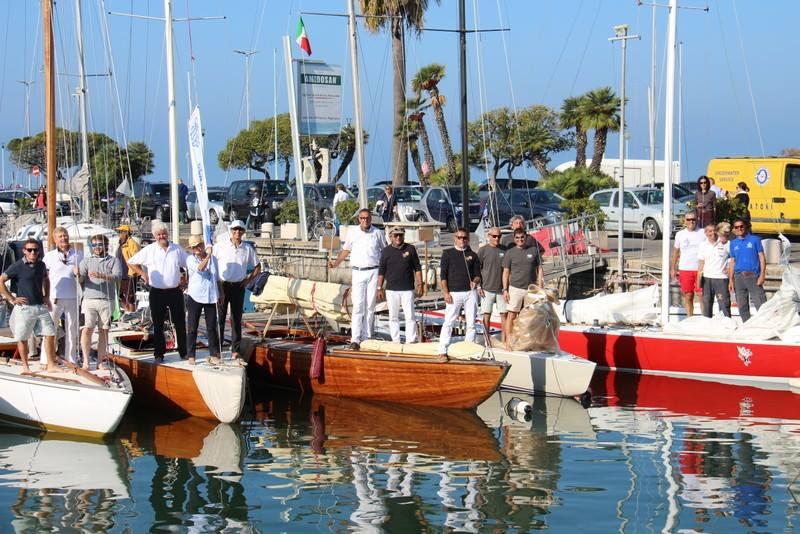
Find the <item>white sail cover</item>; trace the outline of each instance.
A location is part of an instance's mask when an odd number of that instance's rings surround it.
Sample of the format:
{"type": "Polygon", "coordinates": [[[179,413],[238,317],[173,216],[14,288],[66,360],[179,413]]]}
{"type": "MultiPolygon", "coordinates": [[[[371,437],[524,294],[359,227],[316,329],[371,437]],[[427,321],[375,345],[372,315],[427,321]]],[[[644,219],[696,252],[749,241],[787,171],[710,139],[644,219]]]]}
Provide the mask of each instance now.
{"type": "Polygon", "coordinates": [[[659,286],[654,285],[645,288],[630,292],[600,295],[586,299],[578,300],[567,300],[559,308],[559,317],[562,322],[574,324],[603,325],[615,324],[622,325],[656,325],[660,323],[660,310],[658,306],[659,296],[659,286]]]}
{"type": "Polygon", "coordinates": [[[349,285],[312,281],[273,275],[270,275],[264,288],[260,295],[251,295],[251,303],[271,306],[278,305],[293,305],[308,318],[318,314],[331,321],[338,322],[344,322],[349,321],[352,306],[349,285]]]}

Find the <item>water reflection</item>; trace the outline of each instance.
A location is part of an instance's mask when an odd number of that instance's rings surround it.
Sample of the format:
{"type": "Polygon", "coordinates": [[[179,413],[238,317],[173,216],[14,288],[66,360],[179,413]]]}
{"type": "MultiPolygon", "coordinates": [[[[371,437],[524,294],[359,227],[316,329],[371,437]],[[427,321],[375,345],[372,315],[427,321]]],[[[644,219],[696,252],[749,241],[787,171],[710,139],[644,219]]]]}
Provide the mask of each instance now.
{"type": "Polygon", "coordinates": [[[417,531],[446,529],[460,532],[557,530],[620,531],[737,530],[792,531],[800,518],[799,483],[791,483],[800,472],[800,394],[656,377],[601,373],[593,383],[594,402],[587,410],[571,399],[525,397],[498,392],[473,412],[386,404],[335,398],[274,395],[258,401],[241,425],[225,425],[194,418],[154,422],[152,414],[129,414],[114,439],[105,442],[0,430],[0,524],[12,524],[16,531],[63,530],[134,532],[171,530],[207,532],[276,531],[417,531]],[[514,399],[530,404],[530,410],[512,409],[514,399]]]}

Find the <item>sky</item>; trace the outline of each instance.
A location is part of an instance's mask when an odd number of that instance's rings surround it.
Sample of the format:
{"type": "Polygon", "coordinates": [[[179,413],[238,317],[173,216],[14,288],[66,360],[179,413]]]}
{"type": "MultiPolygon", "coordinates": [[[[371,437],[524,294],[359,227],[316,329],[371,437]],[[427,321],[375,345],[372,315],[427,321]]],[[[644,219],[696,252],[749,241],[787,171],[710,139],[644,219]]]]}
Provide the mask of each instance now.
{"type": "MultiPolygon", "coordinates": [[[[650,159],[647,93],[650,84],[653,8],[630,0],[466,0],[467,27],[485,29],[506,28],[510,31],[468,36],[468,101],[470,121],[492,108],[543,104],[558,110],[564,99],[604,85],[619,91],[621,59],[620,45],[609,43],[615,25],[624,24],[642,39],[629,41],[627,65],[627,106],[628,158],[650,159]]],[[[686,0],[680,5],[700,9],[679,9],[678,38],[682,43],[682,180],[693,180],[705,171],[709,158],[728,155],[775,155],[784,148],[800,146],[795,122],[800,104],[798,59],[800,3],[795,0],[686,0]]],[[[313,51],[312,58],[344,66],[343,121],[352,119],[353,107],[346,18],[314,15],[309,12],[346,13],[347,0],[173,0],[174,18],[226,17],[222,19],[175,23],[175,72],[180,176],[186,178],[189,93],[200,107],[205,131],[205,161],[210,184],[221,185],[246,176],[245,170],[224,171],[217,166],[217,154],[245,125],[245,59],[232,50],[257,50],[251,59],[250,94],[251,119],[272,117],[276,96],[278,113],[288,111],[281,36],[290,34],[295,58],[303,54],[294,43],[298,18],[302,12],[313,51]]],[[[163,18],[163,0],[82,0],[89,106],[89,129],[106,133],[121,143],[144,140],[156,154],[153,181],[168,181],[167,109],[163,21],[119,16],[108,11],[163,18]]],[[[0,143],[25,135],[26,86],[18,81],[32,81],[29,87],[30,132],[43,131],[43,87],[40,1],[36,0],[6,0],[0,4],[0,39],[4,40],[0,60],[0,143]]],[[[359,29],[359,44],[363,126],[371,136],[365,153],[369,183],[391,178],[391,45],[388,36],[359,29]]],[[[451,138],[458,145],[458,35],[431,31],[407,37],[408,80],[421,67],[436,61],[446,66],[446,76],[439,88],[448,100],[445,115],[451,138]]],[[[75,92],[77,67],[74,0],[60,0],[55,6],[58,125],[78,130],[78,116],[75,92]]],[[[657,127],[656,158],[663,158],[664,118],[664,79],[667,8],[656,7],[657,127]]],[[[458,20],[457,0],[432,1],[424,22],[427,28],[455,28],[458,20]]],[[[427,122],[438,164],[445,159],[434,122],[427,122]]],[[[618,157],[618,136],[609,135],[606,157],[618,157]]],[[[572,151],[554,155],[551,167],[574,158],[572,151]]],[[[7,184],[16,171],[5,155],[3,170],[7,184]]],[[[534,169],[520,168],[515,176],[536,177],[534,169]]],[[[484,171],[472,170],[473,181],[485,181],[484,171]]]]}

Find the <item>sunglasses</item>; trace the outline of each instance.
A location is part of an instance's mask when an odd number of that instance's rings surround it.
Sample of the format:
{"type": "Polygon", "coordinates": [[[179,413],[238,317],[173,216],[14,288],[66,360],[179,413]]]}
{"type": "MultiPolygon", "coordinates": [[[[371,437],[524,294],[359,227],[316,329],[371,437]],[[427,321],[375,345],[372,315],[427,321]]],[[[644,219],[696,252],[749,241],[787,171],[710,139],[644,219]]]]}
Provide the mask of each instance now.
{"type": "Polygon", "coordinates": [[[686,218],[685,221],[688,222],[696,222],[697,219],[693,218],[686,218]]]}
{"type": "Polygon", "coordinates": [[[231,230],[234,232],[239,232],[243,233],[245,230],[241,228],[235,228],[231,230]]]}
{"type": "Polygon", "coordinates": [[[366,220],[370,219],[370,217],[358,217],[359,220],[366,220]]]}
{"type": "Polygon", "coordinates": [[[526,238],[526,236],[515,236],[514,239],[517,240],[525,240],[526,238]]]}
{"type": "Polygon", "coordinates": [[[743,225],[734,225],[733,228],[736,229],[743,229],[746,227],[743,225]]]}
{"type": "Polygon", "coordinates": [[[467,236],[455,236],[456,239],[464,240],[467,239],[467,236]]]}
{"type": "Polygon", "coordinates": [[[92,248],[103,247],[105,246],[104,243],[100,242],[95,242],[91,243],[92,248]]]}
{"type": "Polygon", "coordinates": [[[39,249],[37,248],[24,248],[25,252],[34,253],[38,252],[39,249]]]}
{"type": "Polygon", "coordinates": [[[500,236],[500,234],[488,234],[489,237],[495,238],[499,238],[500,236]]]}

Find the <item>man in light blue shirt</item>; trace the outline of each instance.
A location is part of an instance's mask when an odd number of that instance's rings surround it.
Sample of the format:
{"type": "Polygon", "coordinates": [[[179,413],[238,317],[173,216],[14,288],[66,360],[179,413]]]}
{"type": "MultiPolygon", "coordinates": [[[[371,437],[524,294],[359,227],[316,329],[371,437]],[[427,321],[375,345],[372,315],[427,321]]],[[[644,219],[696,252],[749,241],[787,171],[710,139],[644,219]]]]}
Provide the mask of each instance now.
{"type": "Polygon", "coordinates": [[[209,352],[209,363],[215,364],[219,363],[220,348],[217,319],[217,311],[216,307],[218,298],[217,287],[217,275],[218,269],[217,260],[212,254],[212,246],[206,247],[202,236],[198,235],[191,235],[189,241],[189,246],[193,254],[187,258],[186,264],[189,275],[187,293],[187,305],[188,311],[187,324],[188,344],[187,353],[189,364],[195,364],[197,334],[201,312],[205,315],[209,352]]]}

